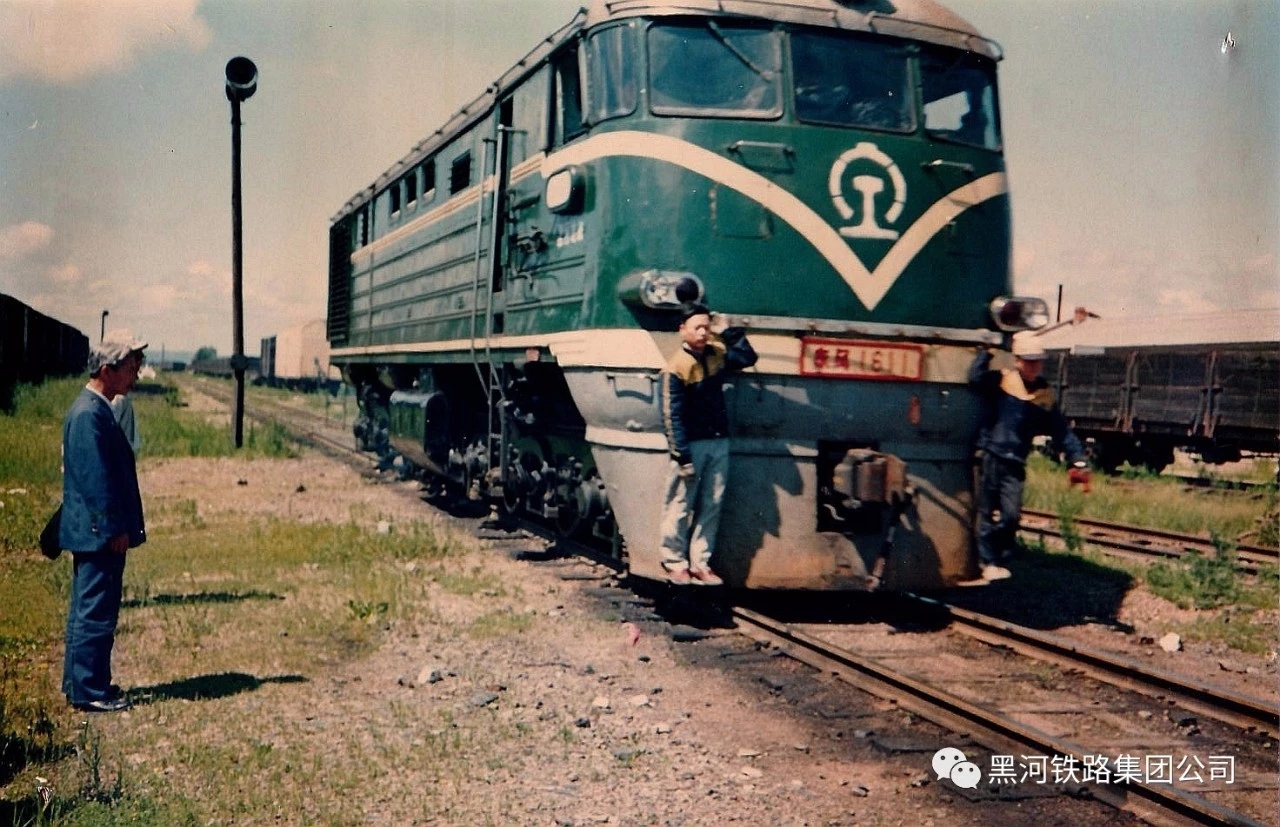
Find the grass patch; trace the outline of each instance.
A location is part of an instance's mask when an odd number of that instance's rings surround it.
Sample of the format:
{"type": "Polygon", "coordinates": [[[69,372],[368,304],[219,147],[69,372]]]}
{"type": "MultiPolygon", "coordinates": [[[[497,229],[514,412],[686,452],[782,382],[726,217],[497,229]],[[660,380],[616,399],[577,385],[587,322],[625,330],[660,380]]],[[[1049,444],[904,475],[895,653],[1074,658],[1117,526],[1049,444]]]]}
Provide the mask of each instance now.
{"type": "Polygon", "coordinates": [[[220,457],[236,455],[251,458],[271,458],[294,457],[298,455],[297,447],[284,428],[275,423],[262,424],[249,421],[245,423],[242,449],[236,450],[229,421],[211,421],[206,415],[187,409],[184,391],[174,383],[174,379],[166,377],[163,393],[134,394],[134,406],[142,441],[140,457],[220,457]]]}
{"type": "MultiPolygon", "coordinates": [[[[379,514],[353,506],[349,522],[304,524],[202,511],[195,499],[144,496],[150,541],[129,555],[115,665],[137,704],[128,718],[102,718],[101,731],[82,728],[64,706],[58,686],[71,563],[67,555],[52,564],[35,553],[36,537],[60,493],[61,421],[84,382],[70,380],[19,390],[14,413],[0,415],[0,651],[0,826],[272,823],[347,824],[352,797],[369,795],[370,766],[389,773],[393,763],[361,740],[359,727],[328,749],[307,749],[302,718],[277,711],[265,694],[291,692],[376,647],[398,626],[410,628],[429,613],[430,571],[462,548],[424,523],[398,522],[390,532],[378,533],[379,514]]],[[[138,394],[134,401],[147,457],[236,456],[268,461],[295,452],[281,429],[252,428],[247,451],[232,452],[228,429],[183,406],[180,389],[138,394]]],[[[477,570],[456,580],[459,590],[497,590],[498,583],[477,570]]],[[[456,734],[443,734],[421,747],[426,757],[456,742],[456,734]]],[[[494,633],[517,626],[495,616],[476,626],[494,633]]]]}
{"type": "MultiPolygon", "coordinates": [[[[0,663],[7,677],[0,688],[0,824],[192,824],[269,822],[275,813],[316,813],[305,823],[343,823],[338,800],[317,812],[305,790],[323,788],[325,796],[360,795],[358,775],[334,778],[324,768],[329,755],[277,749],[266,732],[290,738],[300,721],[262,721],[251,713],[220,722],[194,701],[233,703],[238,696],[309,682],[319,663],[329,668],[362,656],[382,642],[385,631],[427,613],[429,578],[409,561],[439,561],[455,552],[452,544],[438,540],[427,524],[401,524],[393,534],[356,524],[296,524],[275,520],[246,521],[231,515],[205,519],[200,532],[183,531],[194,511],[180,504],[169,512],[145,547],[129,554],[116,667],[131,676],[170,676],[132,687],[136,708],[129,726],[114,729],[110,740],[74,727],[54,700],[66,593],[67,560],[32,568],[22,599],[0,603],[0,663]],[[18,613],[12,608],[35,599],[47,610],[18,613]],[[36,776],[52,778],[42,801],[36,776]]],[[[475,628],[497,635],[520,626],[497,615],[477,621],[475,628]]]]}
{"type": "Polygon", "coordinates": [[[1198,617],[1189,623],[1177,624],[1174,629],[1185,639],[1192,642],[1220,642],[1235,650],[1255,654],[1263,654],[1276,650],[1274,621],[1257,622],[1252,611],[1224,610],[1211,617],[1198,617]]]}
{"type": "Polygon", "coordinates": [[[1197,534],[1216,533],[1224,537],[1234,538],[1256,528],[1269,503],[1274,504],[1275,492],[1258,497],[1229,495],[1209,490],[1186,492],[1180,481],[1134,471],[1131,479],[1110,477],[1100,473],[1094,474],[1090,494],[1069,486],[1063,468],[1034,452],[1028,459],[1024,505],[1028,508],[1068,515],[1197,534]]]}
{"type": "Polygon", "coordinates": [[[1237,573],[1235,547],[1214,535],[1215,552],[1209,556],[1191,553],[1186,564],[1155,563],[1147,568],[1146,581],[1152,592],[1182,608],[1211,609],[1239,602],[1243,594],[1241,579],[1237,573]]]}
{"type": "Polygon", "coordinates": [[[470,636],[480,639],[493,638],[526,632],[533,622],[529,615],[521,613],[518,614],[508,609],[487,613],[473,620],[469,626],[467,632],[470,636]]]}
{"type": "Polygon", "coordinates": [[[433,568],[430,574],[432,580],[448,593],[461,596],[470,596],[481,595],[491,597],[506,597],[506,592],[500,580],[494,575],[483,570],[479,565],[466,572],[451,571],[442,566],[433,568]]]}

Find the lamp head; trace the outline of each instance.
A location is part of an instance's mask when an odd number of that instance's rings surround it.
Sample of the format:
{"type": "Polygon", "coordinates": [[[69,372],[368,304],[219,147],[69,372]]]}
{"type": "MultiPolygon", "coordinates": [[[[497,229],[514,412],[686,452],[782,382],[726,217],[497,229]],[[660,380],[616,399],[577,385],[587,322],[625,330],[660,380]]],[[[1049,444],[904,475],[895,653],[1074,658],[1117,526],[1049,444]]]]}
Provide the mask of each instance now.
{"type": "Polygon", "coordinates": [[[243,56],[237,56],[228,61],[225,68],[226,84],[226,93],[229,101],[243,101],[252,96],[256,91],[258,71],[253,61],[243,56]]]}

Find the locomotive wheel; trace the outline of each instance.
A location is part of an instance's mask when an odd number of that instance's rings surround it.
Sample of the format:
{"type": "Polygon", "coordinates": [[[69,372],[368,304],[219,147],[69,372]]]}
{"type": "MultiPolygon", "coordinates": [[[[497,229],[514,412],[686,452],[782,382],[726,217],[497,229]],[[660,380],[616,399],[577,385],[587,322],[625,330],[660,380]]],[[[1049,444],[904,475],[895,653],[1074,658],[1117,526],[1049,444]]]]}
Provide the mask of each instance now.
{"type": "Polygon", "coordinates": [[[506,514],[513,516],[520,515],[525,509],[525,496],[523,492],[517,490],[510,486],[504,488],[501,500],[503,509],[506,514]]]}
{"type": "Polygon", "coordinates": [[[577,536],[582,532],[585,522],[584,516],[578,506],[577,498],[570,496],[563,502],[559,503],[555,520],[555,529],[562,537],[569,538],[577,536]]]}
{"type": "Polygon", "coordinates": [[[531,497],[540,497],[545,485],[544,478],[545,472],[544,451],[538,441],[532,438],[525,438],[517,441],[514,446],[516,456],[510,463],[508,469],[508,483],[504,488],[501,500],[504,511],[513,516],[522,513],[528,508],[531,497]]]}

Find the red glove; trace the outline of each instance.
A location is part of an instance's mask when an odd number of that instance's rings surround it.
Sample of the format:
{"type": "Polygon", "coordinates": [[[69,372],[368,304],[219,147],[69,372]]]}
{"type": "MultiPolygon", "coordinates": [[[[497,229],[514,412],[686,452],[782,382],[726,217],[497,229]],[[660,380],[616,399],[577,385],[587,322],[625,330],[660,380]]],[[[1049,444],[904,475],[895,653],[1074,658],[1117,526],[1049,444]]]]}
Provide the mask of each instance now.
{"type": "Polygon", "coordinates": [[[1069,469],[1068,474],[1069,484],[1073,486],[1078,484],[1081,485],[1083,493],[1089,493],[1091,489],[1091,474],[1090,470],[1087,466],[1077,465],[1069,469]]]}

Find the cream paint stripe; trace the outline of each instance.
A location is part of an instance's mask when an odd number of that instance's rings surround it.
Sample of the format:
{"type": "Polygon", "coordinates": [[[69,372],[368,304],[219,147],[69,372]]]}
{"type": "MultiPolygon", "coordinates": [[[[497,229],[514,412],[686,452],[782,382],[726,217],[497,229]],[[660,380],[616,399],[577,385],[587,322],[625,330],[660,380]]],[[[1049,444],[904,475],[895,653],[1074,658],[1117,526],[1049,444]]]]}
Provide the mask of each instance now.
{"type": "Polygon", "coordinates": [[[936,234],[962,212],[991,198],[1007,192],[1007,176],[1002,172],[989,174],[955,190],[940,199],[921,215],[893,246],[877,267],[875,273],[893,274],[885,283],[884,290],[903,272],[910,262],[936,234]]]}
{"type": "MultiPolygon", "coordinates": [[[[564,332],[542,336],[494,337],[490,348],[502,350],[548,347],[562,368],[621,369],[659,371],[680,344],[676,333],[660,333],[631,329],[613,329],[564,332]]],[[[799,340],[794,334],[750,333],[750,340],[759,357],[757,364],[748,371],[749,375],[772,376],[799,376],[799,340]]],[[[974,346],[938,345],[921,345],[924,349],[923,383],[964,384],[976,353],[974,346]]],[[[470,351],[470,339],[452,341],[333,349],[330,358],[371,357],[470,351]]],[[[477,341],[477,347],[483,349],[483,342],[477,341]]]]}
{"type": "Polygon", "coordinates": [[[873,272],[869,271],[835,229],[799,198],[763,176],[713,152],[678,138],[654,133],[625,131],[597,135],[549,156],[542,163],[543,178],[547,178],[558,169],[607,157],[627,156],[654,159],[677,165],[731,188],[767,208],[797,231],[829,262],[868,310],[873,309],[924,245],[958,213],[987,199],[1007,191],[1007,179],[1003,172],[992,173],[949,194],[928,210],[907,230],[873,272]]]}
{"type": "MultiPolygon", "coordinates": [[[[370,257],[381,249],[426,226],[474,204],[479,195],[479,187],[473,186],[441,205],[421,215],[374,242],[352,253],[353,263],[362,258],[370,257]]],[[[545,161],[545,153],[539,152],[514,167],[510,173],[510,181],[514,184],[534,173],[545,161]]],[[[484,191],[488,193],[494,191],[494,176],[490,175],[484,182],[484,191]]]]}

